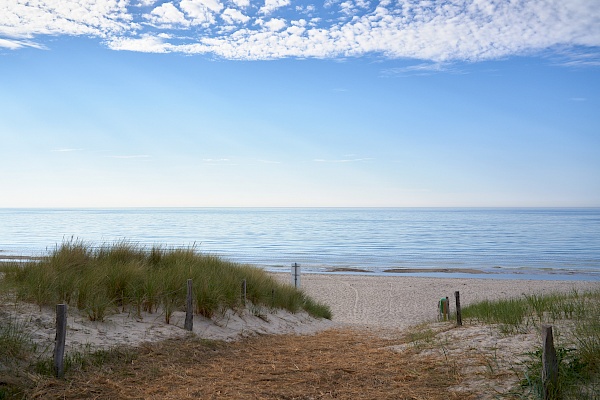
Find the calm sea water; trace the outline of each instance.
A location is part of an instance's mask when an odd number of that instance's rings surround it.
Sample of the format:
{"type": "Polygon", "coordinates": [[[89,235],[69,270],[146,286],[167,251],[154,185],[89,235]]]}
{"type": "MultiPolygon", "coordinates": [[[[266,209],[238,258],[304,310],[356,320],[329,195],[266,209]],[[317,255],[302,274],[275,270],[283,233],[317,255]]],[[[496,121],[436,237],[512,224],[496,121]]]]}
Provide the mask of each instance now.
{"type": "Polygon", "coordinates": [[[332,268],[360,268],[379,274],[390,268],[443,268],[456,269],[469,268],[494,273],[489,275],[453,274],[449,276],[511,278],[600,280],[600,209],[246,209],[0,209],[0,256],[43,255],[65,240],[76,238],[95,245],[125,240],[147,246],[158,244],[173,247],[196,247],[198,251],[220,255],[232,260],[258,265],[271,270],[286,269],[293,263],[299,263],[305,271],[326,271],[332,268]]]}

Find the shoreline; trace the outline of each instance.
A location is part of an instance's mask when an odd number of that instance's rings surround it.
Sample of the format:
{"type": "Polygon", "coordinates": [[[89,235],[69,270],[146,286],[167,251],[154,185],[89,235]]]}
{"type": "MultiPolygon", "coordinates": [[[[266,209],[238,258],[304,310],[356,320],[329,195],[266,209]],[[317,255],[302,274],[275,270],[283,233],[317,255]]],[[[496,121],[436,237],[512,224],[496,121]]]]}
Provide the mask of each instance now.
{"type": "MultiPolygon", "coordinates": [[[[482,269],[475,268],[427,267],[422,268],[408,267],[374,267],[370,269],[358,267],[312,266],[301,266],[303,275],[332,275],[393,277],[398,276],[432,278],[486,279],[497,280],[565,281],[600,282],[600,271],[543,269],[535,268],[504,268],[498,267],[482,269]]],[[[42,260],[45,256],[17,255],[6,255],[4,250],[0,250],[0,264],[13,262],[17,263],[42,260]]],[[[257,265],[249,264],[255,267],[262,269],[269,273],[283,274],[288,273],[290,267],[278,266],[257,265]]]]}
{"type": "MultiPolygon", "coordinates": [[[[426,267],[422,268],[408,267],[395,267],[391,268],[379,267],[371,269],[352,267],[315,267],[311,266],[301,267],[302,275],[323,275],[379,277],[408,277],[442,279],[474,279],[544,281],[563,281],[567,282],[578,281],[600,283],[600,272],[581,270],[540,269],[523,267],[507,270],[500,267],[494,267],[495,270],[470,268],[426,267]]],[[[0,264],[14,262],[30,262],[43,260],[46,256],[14,255],[7,255],[1,254],[5,250],[0,250],[0,264]]],[[[289,274],[289,267],[248,264],[254,267],[261,269],[268,273],[275,274],[289,274]]]]}

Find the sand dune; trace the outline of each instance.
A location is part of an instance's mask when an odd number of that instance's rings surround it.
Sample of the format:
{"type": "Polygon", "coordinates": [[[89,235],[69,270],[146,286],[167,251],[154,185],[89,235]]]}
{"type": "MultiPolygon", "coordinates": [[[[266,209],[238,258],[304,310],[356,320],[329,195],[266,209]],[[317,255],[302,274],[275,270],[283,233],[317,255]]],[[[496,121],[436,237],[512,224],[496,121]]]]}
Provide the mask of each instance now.
{"type": "MultiPolygon", "coordinates": [[[[302,288],[307,294],[331,307],[333,314],[333,321],[313,319],[305,313],[292,314],[281,310],[253,309],[229,311],[210,320],[199,316],[194,317],[194,333],[203,339],[232,340],[257,334],[276,334],[280,333],[309,334],[334,327],[347,327],[365,329],[371,331],[399,331],[420,323],[437,320],[438,301],[442,297],[449,296],[452,310],[454,306],[454,292],[459,290],[462,306],[483,299],[521,296],[525,294],[558,291],[585,290],[599,287],[600,282],[562,281],[539,281],[411,277],[399,276],[388,277],[333,274],[303,274],[302,279],[302,288]]],[[[108,347],[118,344],[136,345],[148,341],[153,341],[185,335],[187,331],[183,330],[184,312],[175,312],[169,325],[164,322],[164,316],[159,313],[145,314],[140,318],[129,312],[116,313],[106,318],[105,322],[92,322],[82,313],[74,309],[69,309],[67,350],[88,345],[95,347],[108,347]]],[[[36,342],[41,344],[40,348],[52,350],[55,333],[55,318],[53,309],[24,304],[14,304],[5,301],[0,308],[0,317],[11,315],[26,324],[36,342]]],[[[289,274],[273,274],[278,279],[289,283],[289,274]]]]}

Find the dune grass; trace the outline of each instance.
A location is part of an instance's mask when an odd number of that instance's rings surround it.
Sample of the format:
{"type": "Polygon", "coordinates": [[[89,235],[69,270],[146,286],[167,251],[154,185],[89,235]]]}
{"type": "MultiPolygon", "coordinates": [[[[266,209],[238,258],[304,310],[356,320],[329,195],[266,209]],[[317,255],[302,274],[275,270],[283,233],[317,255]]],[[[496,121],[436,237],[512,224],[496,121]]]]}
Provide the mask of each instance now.
{"type": "Polygon", "coordinates": [[[71,240],[63,243],[47,256],[38,261],[8,264],[2,267],[4,275],[3,285],[15,292],[18,300],[35,303],[41,307],[64,303],[84,311],[91,320],[101,321],[110,313],[126,310],[139,314],[142,310],[153,313],[160,309],[168,324],[173,311],[182,309],[185,303],[187,279],[192,279],[196,313],[209,317],[229,309],[236,309],[244,306],[241,294],[241,282],[245,279],[247,283],[247,300],[255,306],[285,309],[295,313],[302,310],[317,318],[332,318],[328,307],[312,300],[301,291],[293,287],[279,283],[262,270],[248,265],[243,265],[225,260],[216,256],[201,254],[193,248],[173,249],[156,246],[149,249],[124,241],[98,247],[76,240],[71,240]]]}
{"type": "MultiPolygon", "coordinates": [[[[284,309],[294,312],[305,311],[314,317],[331,319],[331,311],[327,306],[316,302],[294,287],[278,282],[261,269],[228,261],[215,256],[202,254],[193,248],[171,249],[157,246],[149,249],[124,241],[96,247],[81,241],[71,240],[59,246],[45,257],[35,261],[6,263],[0,264],[0,303],[2,298],[33,303],[41,307],[64,303],[83,311],[90,320],[101,321],[110,314],[125,311],[138,315],[143,312],[162,313],[168,324],[173,312],[184,309],[187,292],[187,279],[193,279],[194,313],[210,318],[231,309],[240,310],[249,307],[255,315],[262,316],[267,310],[284,309]],[[246,301],[242,298],[241,284],[244,279],[247,283],[246,301]]],[[[28,384],[21,382],[19,370],[32,370],[40,374],[52,374],[52,360],[44,356],[36,356],[36,347],[25,325],[9,315],[5,315],[0,326],[0,398],[17,398],[28,384]]],[[[117,350],[83,350],[67,354],[64,365],[68,369],[103,361],[117,350]]]]}
{"type": "MultiPolygon", "coordinates": [[[[600,399],[600,289],[592,291],[563,293],[533,294],[518,298],[479,302],[462,308],[462,318],[500,326],[501,331],[507,334],[523,332],[532,326],[537,328],[543,324],[552,324],[559,337],[562,330],[571,332],[558,339],[557,352],[559,364],[559,377],[557,385],[552,390],[550,397],[556,399],[600,399]]],[[[529,354],[530,361],[525,365],[525,375],[521,382],[522,386],[537,398],[542,398],[541,366],[542,352],[541,348],[529,354]]]]}

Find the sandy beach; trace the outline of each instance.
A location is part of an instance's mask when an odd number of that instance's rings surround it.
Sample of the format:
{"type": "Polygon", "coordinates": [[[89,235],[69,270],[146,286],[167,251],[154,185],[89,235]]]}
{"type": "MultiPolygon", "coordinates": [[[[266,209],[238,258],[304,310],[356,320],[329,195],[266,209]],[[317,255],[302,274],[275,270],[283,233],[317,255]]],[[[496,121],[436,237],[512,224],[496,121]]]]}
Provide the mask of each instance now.
{"type": "MultiPolygon", "coordinates": [[[[104,371],[95,377],[75,376],[82,388],[67,382],[44,381],[31,398],[79,398],[88,391],[105,394],[105,398],[275,398],[304,394],[306,390],[314,391],[315,398],[373,398],[370,393],[376,389],[382,398],[397,398],[418,389],[420,398],[488,399],[511,390],[518,384],[517,370],[524,355],[534,350],[541,340],[536,327],[508,336],[488,326],[471,323],[457,329],[453,322],[436,322],[438,301],[442,297],[450,297],[451,312],[454,308],[454,292],[459,290],[462,305],[485,299],[516,297],[534,293],[582,291],[599,288],[600,282],[506,280],[327,274],[302,274],[301,287],[307,294],[331,307],[333,320],[317,320],[304,313],[293,314],[279,310],[249,308],[244,310],[228,311],[211,319],[194,316],[194,338],[232,342],[215,352],[210,346],[201,351],[189,340],[178,340],[190,334],[183,329],[184,312],[175,312],[168,326],[160,312],[137,317],[128,311],[112,314],[103,322],[92,322],[74,308],[70,311],[67,325],[67,351],[114,347],[120,344],[139,347],[141,354],[135,365],[148,365],[135,368],[134,380],[104,371]],[[165,365],[159,378],[144,372],[158,359],[182,352],[198,354],[198,359],[190,360],[191,366],[173,356],[160,362],[165,365]],[[186,387],[200,381],[205,381],[206,394],[188,393],[186,387]],[[428,337],[429,346],[423,347],[410,336],[428,337]],[[434,376],[445,376],[437,388],[430,386],[434,376]],[[245,364],[238,364],[240,354],[249,352],[245,364]],[[371,386],[374,379],[386,382],[384,386],[371,386]],[[408,376],[398,371],[412,370],[421,371],[408,376]],[[140,383],[146,379],[150,380],[140,393],[140,383]],[[365,385],[369,386],[369,391],[358,390],[365,385]],[[230,384],[235,374],[236,385],[230,384]],[[410,379],[420,379],[418,385],[410,379]]],[[[0,320],[9,317],[17,319],[26,326],[40,350],[52,353],[55,334],[54,309],[4,301],[0,307],[0,320]]],[[[276,279],[289,283],[290,274],[273,274],[276,279]]]]}
{"type": "MultiPolygon", "coordinates": [[[[600,282],[568,281],[542,281],[413,277],[399,276],[386,277],[378,276],[331,274],[302,274],[301,287],[308,295],[330,307],[333,314],[333,320],[317,320],[304,313],[293,314],[280,310],[256,309],[229,311],[212,319],[195,316],[193,332],[200,338],[230,341],[258,334],[310,334],[332,328],[345,328],[361,329],[373,333],[397,333],[420,323],[437,321],[438,313],[438,301],[443,297],[449,297],[452,312],[454,308],[454,293],[459,290],[462,306],[479,300],[522,296],[526,294],[559,291],[566,292],[574,290],[581,291],[600,287],[600,282]]],[[[185,314],[180,311],[174,313],[170,324],[166,324],[162,313],[144,314],[138,317],[128,310],[109,315],[104,322],[93,322],[75,308],[69,310],[67,350],[88,346],[104,348],[119,344],[132,345],[183,336],[188,332],[183,329],[185,314]]],[[[15,304],[8,301],[0,309],[0,317],[12,315],[29,327],[34,340],[42,345],[42,349],[52,350],[55,332],[55,321],[54,310],[49,307],[40,308],[29,304],[15,304]]],[[[290,274],[272,274],[277,279],[286,283],[290,281],[290,274]]]]}
{"type": "MultiPolygon", "coordinates": [[[[333,314],[333,322],[341,325],[373,329],[402,329],[424,322],[436,320],[439,300],[443,297],[449,297],[451,307],[454,307],[454,293],[459,290],[462,307],[479,300],[513,297],[520,297],[526,294],[538,293],[579,291],[588,290],[600,287],[600,282],[586,281],[504,280],[497,279],[431,278],[422,277],[345,275],[337,274],[303,274],[301,284],[307,294],[331,307],[333,314]]],[[[289,274],[277,274],[278,278],[284,281],[289,281],[289,274]]]]}

